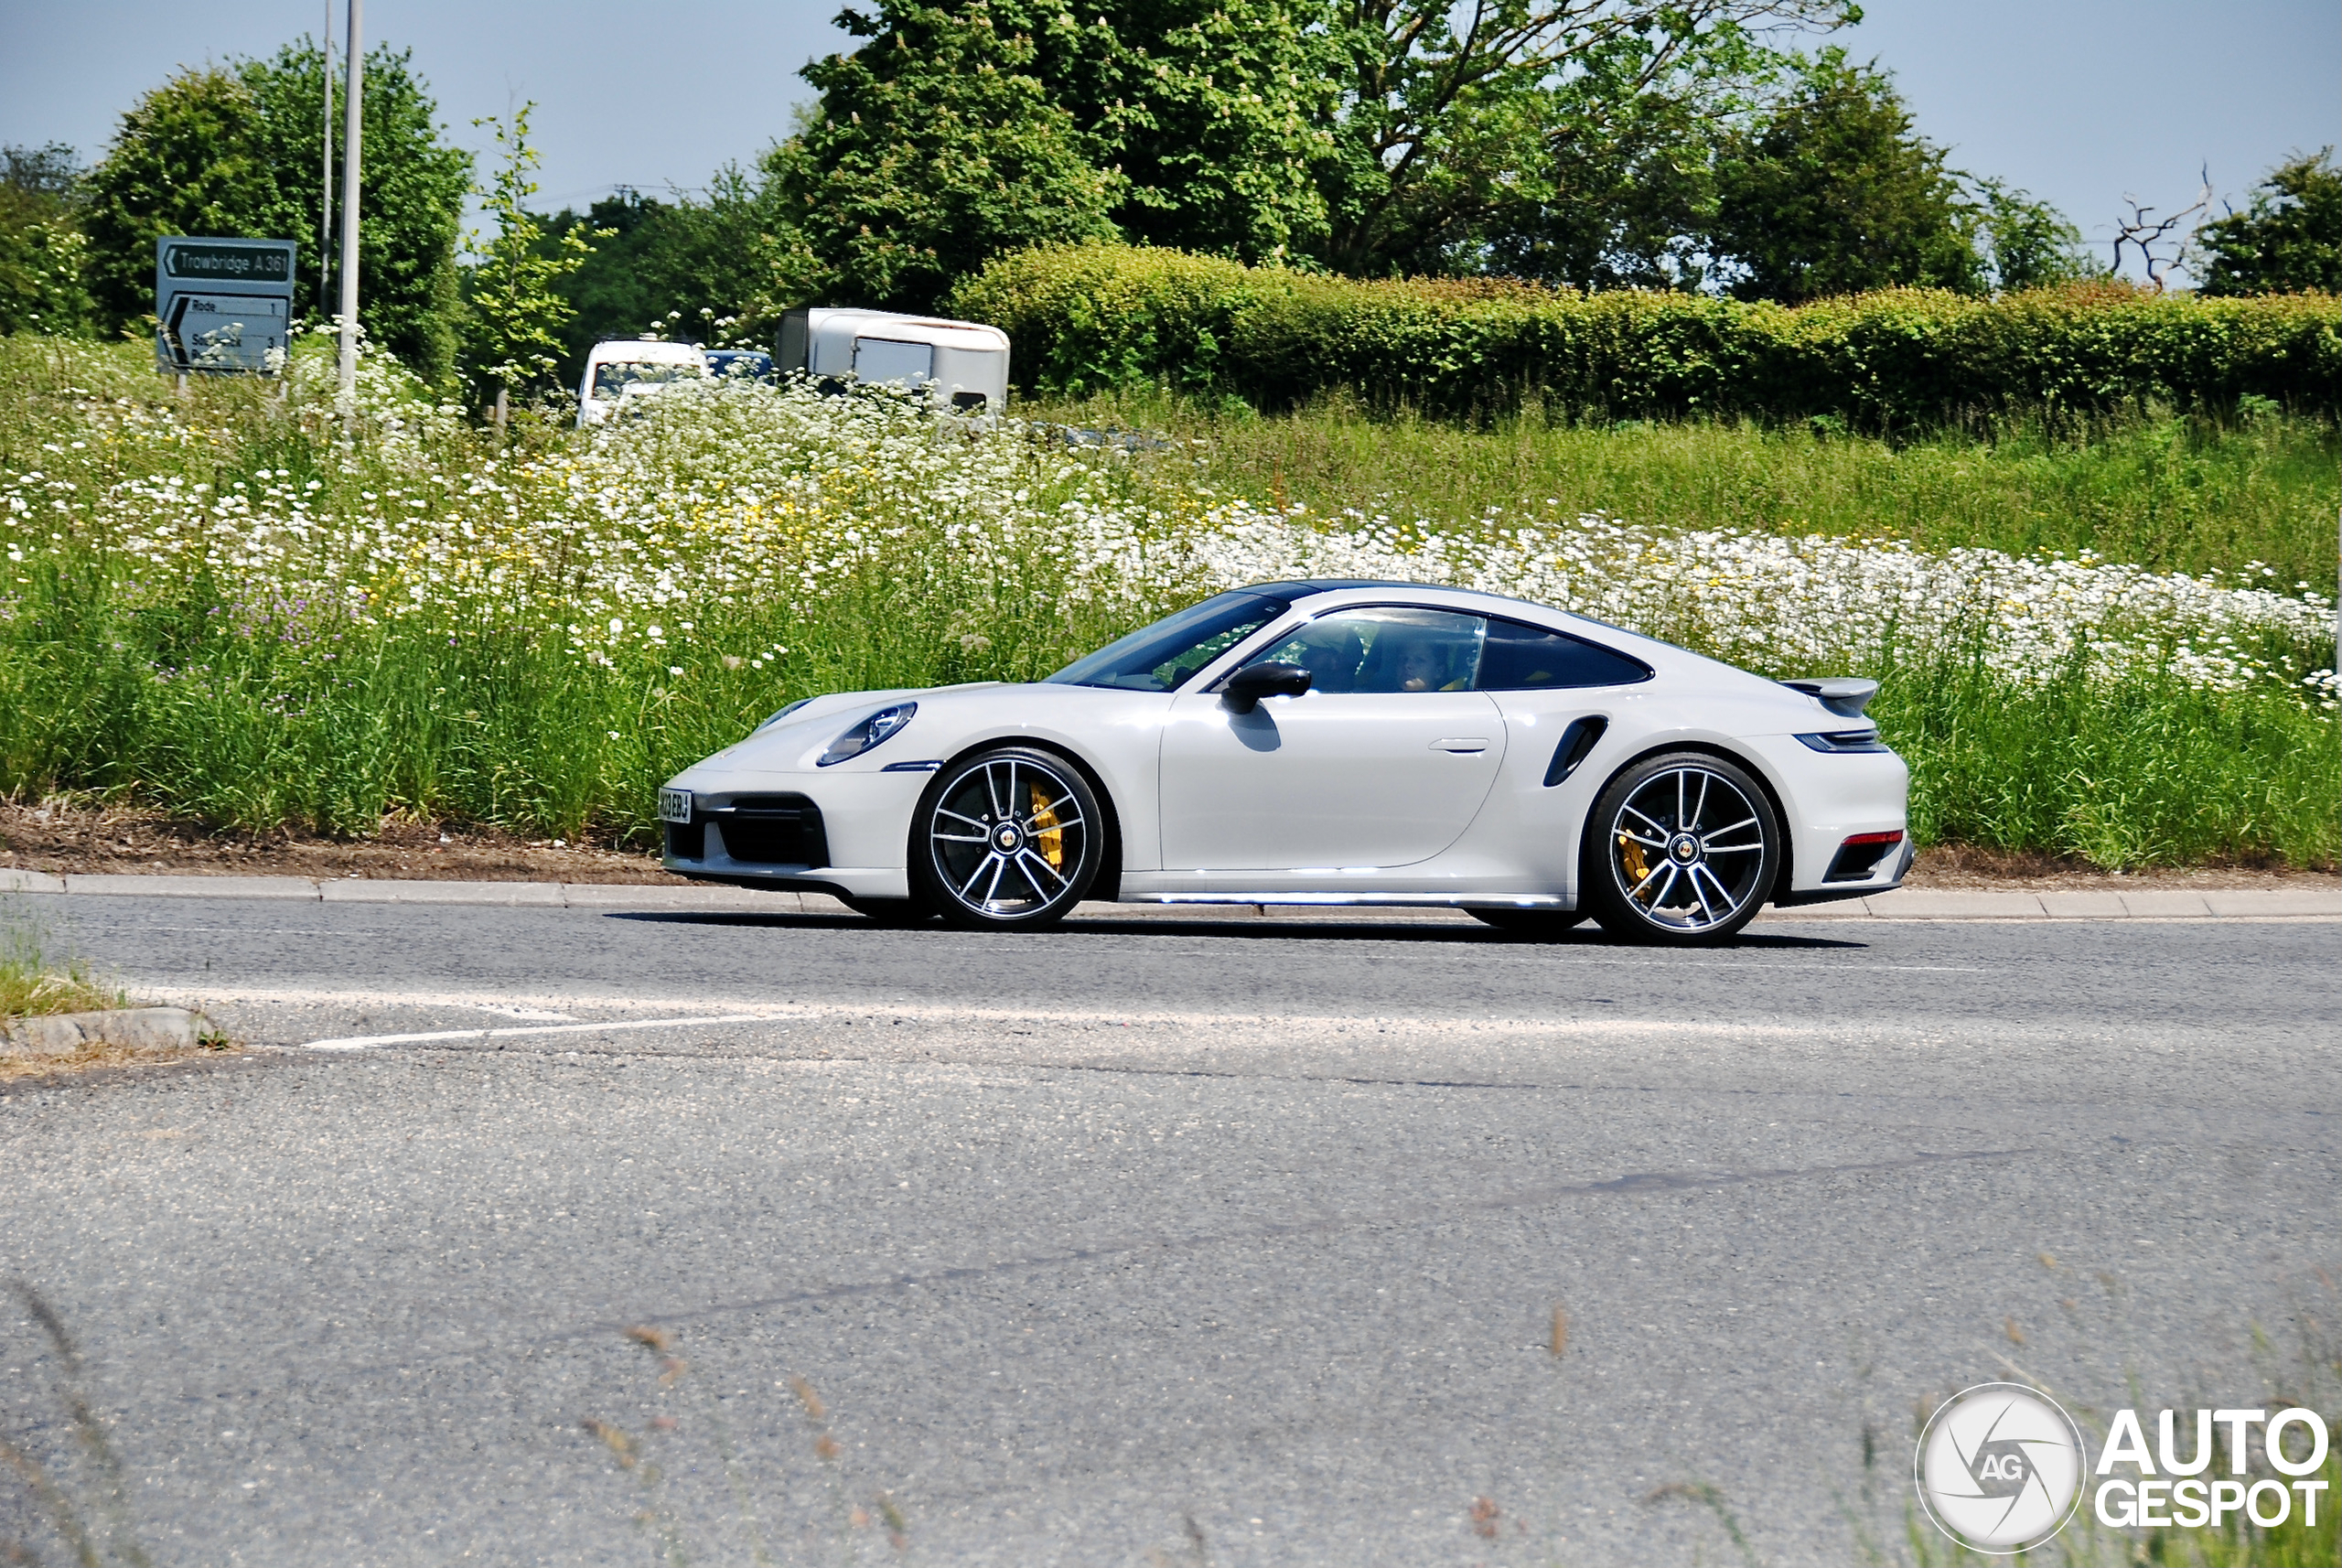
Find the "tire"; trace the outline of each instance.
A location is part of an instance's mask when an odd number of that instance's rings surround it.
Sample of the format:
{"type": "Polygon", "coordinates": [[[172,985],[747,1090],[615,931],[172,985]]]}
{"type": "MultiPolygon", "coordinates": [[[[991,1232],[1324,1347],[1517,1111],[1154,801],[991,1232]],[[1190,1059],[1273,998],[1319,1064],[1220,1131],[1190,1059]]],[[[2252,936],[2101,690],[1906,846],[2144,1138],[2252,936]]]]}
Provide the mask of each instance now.
{"type": "Polygon", "coordinates": [[[919,899],[870,898],[840,895],[840,901],[854,913],[883,926],[891,927],[908,927],[927,923],[934,918],[932,909],[919,899]]]}
{"type": "Polygon", "coordinates": [[[1647,758],[1624,769],[1603,790],[1586,822],[1581,868],[1581,902],[1607,932],[1623,940],[1660,945],[1699,946],[1727,941],[1755,918],[1772,888],[1781,863],[1782,830],[1765,790],[1745,769],[1710,753],[1678,752],[1647,758]]]}
{"type": "Polygon", "coordinates": [[[1027,747],[1001,747],[976,755],[941,770],[919,806],[910,854],[914,897],[954,926],[968,929],[1026,930],[1053,927],[1086,896],[1104,856],[1103,814],[1082,775],[1061,757],[1027,747]]]}
{"type": "Polygon", "coordinates": [[[1547,940],[1558,936],[1586,919],[1588,915],[1583,910],[1559,910],[1540,908],[1485,909],[1475,908],[1467,911],[1487,925],[1509,933],[1547,940]]]}

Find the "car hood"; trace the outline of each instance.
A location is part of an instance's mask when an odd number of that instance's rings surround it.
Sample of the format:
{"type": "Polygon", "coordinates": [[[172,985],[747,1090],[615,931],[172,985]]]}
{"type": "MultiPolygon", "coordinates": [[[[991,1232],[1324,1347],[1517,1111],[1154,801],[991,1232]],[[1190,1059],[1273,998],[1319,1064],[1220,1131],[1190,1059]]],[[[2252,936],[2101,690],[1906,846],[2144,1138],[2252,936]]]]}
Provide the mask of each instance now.
{"type": "Polygon", "coordinates": [[[809,749],[824,745],[877,709],[904,701],[916,701],[930,721],[975,693],[999,691],[1005,682],[984,682],[930,688],[896,688],[825,694],[808,700],[783,717],[777,717],[738,742],[694,765],[693,770],[718,766],[753,769],[794,770],[809,749]]]}

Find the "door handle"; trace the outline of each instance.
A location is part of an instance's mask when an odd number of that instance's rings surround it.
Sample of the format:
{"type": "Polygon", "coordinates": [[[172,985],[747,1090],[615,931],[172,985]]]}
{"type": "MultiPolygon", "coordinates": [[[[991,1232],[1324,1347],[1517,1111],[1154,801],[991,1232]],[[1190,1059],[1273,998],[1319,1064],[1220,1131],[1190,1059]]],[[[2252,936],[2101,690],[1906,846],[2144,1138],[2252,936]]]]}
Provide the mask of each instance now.
{"type": "Polygon", "coordinates": [[[1467,755],[1484,752],[1489,744],[1486,737],[1449,737],[1434,740],[1430,745],[1430,749],[1462,755],[1467,755]]]}

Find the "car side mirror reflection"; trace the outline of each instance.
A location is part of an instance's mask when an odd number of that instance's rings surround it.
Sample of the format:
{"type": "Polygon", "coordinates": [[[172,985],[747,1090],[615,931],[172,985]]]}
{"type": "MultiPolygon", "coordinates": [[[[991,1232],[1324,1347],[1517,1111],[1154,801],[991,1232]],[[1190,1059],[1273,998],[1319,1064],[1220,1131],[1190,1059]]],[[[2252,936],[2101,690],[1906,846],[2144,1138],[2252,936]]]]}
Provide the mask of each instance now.
{"type": "Polygon", "coordinates": [[[1271,660],[1246,665],[1227,679],[1222,689],[1222,703],[1230,711],[1240,714],[1253,713],[1262,698],[1274,695],[1299,696],[1310,691],[1313,678],[1309,670],[1294,663],[1271,660]]]}

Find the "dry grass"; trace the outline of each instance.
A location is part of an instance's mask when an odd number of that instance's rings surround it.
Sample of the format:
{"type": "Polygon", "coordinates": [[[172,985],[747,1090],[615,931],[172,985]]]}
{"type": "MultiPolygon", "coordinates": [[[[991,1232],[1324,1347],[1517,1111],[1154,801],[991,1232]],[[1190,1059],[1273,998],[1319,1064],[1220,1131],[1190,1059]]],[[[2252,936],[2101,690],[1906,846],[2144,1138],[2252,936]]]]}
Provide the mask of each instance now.
{"type": "Polygon", "coordinates": [[[76,958],[60,963],[48,957],[40,927],[29,918],[0,912],[0,1025],[10,1019],[103,1010],[128,1005],[125,995],[93,980],[85,963],[76,958]]]}

